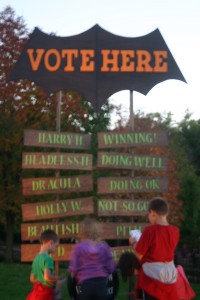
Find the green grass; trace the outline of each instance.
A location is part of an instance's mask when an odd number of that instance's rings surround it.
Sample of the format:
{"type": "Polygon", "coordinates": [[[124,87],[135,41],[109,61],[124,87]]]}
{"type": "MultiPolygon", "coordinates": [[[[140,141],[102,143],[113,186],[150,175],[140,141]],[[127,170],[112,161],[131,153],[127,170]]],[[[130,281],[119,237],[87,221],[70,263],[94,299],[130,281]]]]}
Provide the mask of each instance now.
{"type": "MultiPolygon", "coordinates": [[[[29,281],[30,272],[31,268],[31,264],[23,264],[19,263],[11,264],[6,264],[0,261],[0,300],[9,300],[13,299],[16,300],[25,300],[28,294],[32,287],[31,283],[29,281]]],[[[123,283],[120,279],[120,286],[118,295],[117,300],[127,300],[128,283],[123,283]]],[[[196,299],[200,299],[200,285],[194,284],[192,286],[196,294],[196,299]]],[[[70,299],[65,286],[62,291],[63,293],[63,299],[70,299]]],[[[60,273],[61,273],[67,270],[60,268],[60,273]]]]}

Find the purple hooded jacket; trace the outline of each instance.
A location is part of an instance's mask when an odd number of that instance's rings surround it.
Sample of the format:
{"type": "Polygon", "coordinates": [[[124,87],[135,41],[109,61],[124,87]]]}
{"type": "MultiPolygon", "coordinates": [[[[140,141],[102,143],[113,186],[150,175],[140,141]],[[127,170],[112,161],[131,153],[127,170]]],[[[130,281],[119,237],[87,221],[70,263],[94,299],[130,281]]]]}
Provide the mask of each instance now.
{"type": "Polygon", "coordinates": [[[69,266],[69,270],[75,277],[79,284],[88,279],[101,277],[105,278],[115,270],[115,266],[110,248],[107,243],[103,242],[96,242],[89,240],[84,240],[76,245],[72,251],[71,260],[69,266]]]}

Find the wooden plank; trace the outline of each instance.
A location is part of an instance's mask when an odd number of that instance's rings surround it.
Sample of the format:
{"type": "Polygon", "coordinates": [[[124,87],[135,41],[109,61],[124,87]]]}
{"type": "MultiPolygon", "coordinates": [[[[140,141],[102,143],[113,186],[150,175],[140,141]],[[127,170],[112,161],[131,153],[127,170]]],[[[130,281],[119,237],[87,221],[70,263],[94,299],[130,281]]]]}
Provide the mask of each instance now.
{"type": "Polygon", "coordinates": [[[149,170],[166,171],[167,167],[167,158],[162,156],[139,155],[136,155],[132,156],[131,154],[112,152],[99,152],[98,155],[98,160],[97,164],[98,168],[107,169],[117,169],[138,170],[149,170]]]}
{"type": "Polygon", "coordinates": [[[23,152],[22,163],[22,168],[27,169],[45,169],[66,170],[92,170],[92,163],[93,157],[91,154],[69,153],[63,153],[53,152],[49,153],[39,152],[25,152],[24,154],[23,152]]]}
{"type": "Polygon", "coordinates": [[[22,220],[24,221],[37,220],[52,219],[64,217],[82,215],[86,215],[93,214],[94,212],[93,197],[88,197],[90,198],[80,198],[63,200],[55,201],[41,202],[25,204],[22,205],[22,220]]]}
{"type": "Polygon", "coordinates": [[[147,223],[131,223],[109,222],[102,222],[103,237],[101,238],[109,240],[124,239],[129,239],[130,235],[130,230],[135,229],[139,229],[141,232],[147,225],[147,223]]]}
{"type": "Polygon", "coordinates": [[[32,130],[24,130],[24,145],[29,146],[47,147],[54,148],[76,149],[90,149],[91,143],[91,136],[88,134],[77,133],[63,132],[61,133],[52,131],[32,130]]]}
{"type": "Polygon", "coordinates": [[[124,132],[106,132],[98,133],[98,149],[115,148],[113,149],[127,147],[156,146],[167,146],[167,133],[166,131],[148,132],[126,132],[122,131],[124,132]]]}
{"type": "MultiPolygon", "coordinates": [[[[40,244],[21,244],[21,262],[32,262],[37,254],[39,253],[40,249],[40,244]]],[[[70,259],[71,254],[73,247],[74,249],[74,244],[59,244],[55,252],[52,256],[55,262],[56,261],[69,261],[70,259]]]]}
{"type": "MultiPolygon", "coordinates": [[[[40,245],[38,244],[21,244],[21,262],[32,262],[37,254],[39,253],[40,249],[40,245]]],[[[70,261],[71,253],[73,249],[76,246],[73,244],[59,244],[55,252],[52,256],[55,262],[56,261],[70,261]]],[[[113,259],[117,262],[119,261],[120,255],[126,251],[134,252],[131,246],[120,246],[118,247],[111,247],[111,250],[113,255],[113,259]]]]}
{"type": "Polygon", "coordinates": [[[81,192],[92,191],[93,189],[93,179],[91,175],[75,175],[77,176],[62,177],[38,178],[22,179],[23,195],[27,196],[28,195],[54,194],[67,193],[81,192]]]}
{"type": "Polygon", "coordinates": [[[125,246],[121,246],[115,247],[111,247],[112,252],[114,261],[117,262],[118,262],[121,255],[125,252],[133,252],[134,254],[134,251],[132,247],[133,246],[128,246],[129,245],[125,246]]]}
{"type": "MultiPolygon", "coordinates": [[[[65,239],[72,237],[78,238],[78,239],[82,237],[82,231],[83,227],[81,222],[68,222],[60,222],[54,223],[56,222],[40,223],[27,223],[21,224],[21,240],[24,241],[39,240],[41,234],[44,230],[48,229],[52,229],[58,234],[59,238],[65,239]]],[[[108,222],[102,222],[102,239],[108,239],[112,240],[119,239],[129,239],[129,233],[131,229],[138,229],[142,231],[145,227],[147,223],[128,223],[112,222],[114,223],[108,222]]]]}
{"type": "Polygon", "coordinates": [[[74,221],[64,221],[62,222],[57,222],[59,223],[54,222],[36,223],[27,223],[21,224],[21,240],[24,241],[39,240],[40,236],[42,232],[48,229],[52,229],[53,230],[58,234],[59,238],[66,239],[74,237],[74,238],[78,238],[82,236],[82,227],[81,222],[74,221]]]}
{"type": "Polygon", "coordinates": [[[98,200],[98,216],[142,216],[147,215],[148,211],[148,200],[137,200],[117,199],[100,199],[102,200],[98,200]]]}
{"type": "Polygon", "coordinates": [[[132,177],[134,178],[128,177],[101,177],[103,178],[98,178],[98,193],[101,194],[107,194],[128,193],[139,193],[160,192],[164,192],[168,191],[168,178],[166,177],[132,177]]]}

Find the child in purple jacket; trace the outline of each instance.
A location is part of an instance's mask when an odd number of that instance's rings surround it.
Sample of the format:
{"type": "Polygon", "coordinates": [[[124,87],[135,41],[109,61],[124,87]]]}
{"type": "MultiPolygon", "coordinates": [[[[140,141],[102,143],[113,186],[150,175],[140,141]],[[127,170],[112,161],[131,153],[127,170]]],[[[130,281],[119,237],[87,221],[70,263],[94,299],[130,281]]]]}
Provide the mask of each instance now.
{"type": "Polygon", "coordinates": [[[112,258],[112,254],[110,248],[107,243],[106,243],[100,239],[101,233],[101,224],[97,221],[88,217],[84,222],[83,232],[84,240],[77,244],[72,252],[71,259],[69,267],[69,272],[74,276],[77,281],[80,288],[80,292],[78,296],[78,300],[106,300],[107,290],[107,279],[108,275],[112,273],[115,269],[115,265],[112,258]]]}

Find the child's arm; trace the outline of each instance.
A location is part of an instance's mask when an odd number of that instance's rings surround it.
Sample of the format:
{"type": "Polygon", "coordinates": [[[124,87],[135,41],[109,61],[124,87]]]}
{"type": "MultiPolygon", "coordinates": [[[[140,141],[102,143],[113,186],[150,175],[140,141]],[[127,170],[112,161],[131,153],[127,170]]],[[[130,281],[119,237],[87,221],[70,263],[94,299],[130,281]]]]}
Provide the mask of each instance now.
{"type": "Polygon", "coordinates": [[[33,284],[35,284],[37,281],[35,278],[33,273],[31,273],[30,276],[30,282],[33,284]]]}
{"type": "Polygon", "coordinates": [[[44,272],[44,280],[49,283],[55,285],[56,285],[57,280],[58,278],[54,275],[52,274],[50,269],[45,269],[44,272]]]}
{"type": "Polygon", "coordinates": [[[59,285],[61,285],[65,283],[66,278],[66,274],[63,274],[59,276],[59,277],[52,274],[50,269],[45,269],[44,272],[44,278],[46,282],[56,285],[56,284],[58,280],[59,285]]]}
{"type": "Polygon", "coordinates": [[[137,243],[135,238],[134,237],[130,237],[129,240],[129,244],[133,247],[134,251],[135,254],[139,261],[140,260],[142,259],[144,255],[141,254],[136,251],[135,252],[136,245],[137,243]]]}

